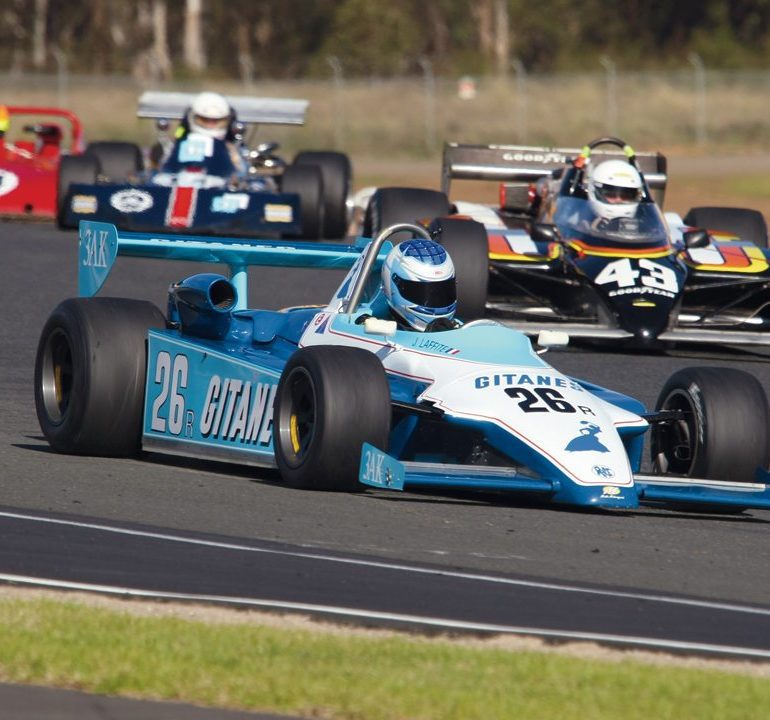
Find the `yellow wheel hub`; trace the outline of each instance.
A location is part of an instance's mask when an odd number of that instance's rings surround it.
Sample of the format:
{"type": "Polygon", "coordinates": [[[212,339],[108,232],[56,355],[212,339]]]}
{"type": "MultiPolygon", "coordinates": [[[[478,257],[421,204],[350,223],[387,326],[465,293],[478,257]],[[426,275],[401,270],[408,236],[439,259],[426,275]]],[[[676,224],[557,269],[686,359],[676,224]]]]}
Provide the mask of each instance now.
{"type": "Polygon", "coordinates": [[[292,414],[290,418],[290,434],[292,449],[295,454],[298,454],[300,450],[300,444],[298,424],[297,418],[296,414],[292,414]]]}

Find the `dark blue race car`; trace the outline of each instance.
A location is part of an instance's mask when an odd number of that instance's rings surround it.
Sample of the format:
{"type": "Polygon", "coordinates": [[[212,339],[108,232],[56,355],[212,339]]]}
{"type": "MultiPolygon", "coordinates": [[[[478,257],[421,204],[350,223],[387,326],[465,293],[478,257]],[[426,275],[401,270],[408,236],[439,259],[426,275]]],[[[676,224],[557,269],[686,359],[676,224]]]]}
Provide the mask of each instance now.
{"type": "Polygon", "coordinates": [[[183,93],[145,93],[140,99],[138,116],[156,119],[162,132],[147,161],[136,144],[121,142],[98,142],[90,144],[83,155],[63,158],[58,179],[57,223],[63,228],[76,228],[80,220],[107,221],[122,229],[140,231],[183,231],[187,233],[312,239],[345,237],[348,223],[348,197],[351,181],[351,163],[345,154],[327,151],[303,151],[289,164],[275,154],[276,143],[262,143],[250,148],[245,139],[247,128],[257,123],[303,124],[307,101],[241,97],[228,97],[233,116],[226,138],[220,139],[197,133],[185,126],[186,111],[195,96],[183,93]],[[182,121],[173,137],[167,134],[170,119],[182,121]]]}

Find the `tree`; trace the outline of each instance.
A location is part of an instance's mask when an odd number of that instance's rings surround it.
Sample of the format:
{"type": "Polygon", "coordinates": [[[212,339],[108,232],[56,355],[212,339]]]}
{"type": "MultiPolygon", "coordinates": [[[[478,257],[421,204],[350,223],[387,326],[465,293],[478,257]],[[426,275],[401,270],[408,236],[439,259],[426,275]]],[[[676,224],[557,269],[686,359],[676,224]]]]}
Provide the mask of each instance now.
{"type": "Polygon", "coordinates": [[[36,70],[40,70],[45,66],[47,53],[47,22],[48,0],[35,0],[34,10],[33,29],[32,63],[36,70]]]}
{"type": "Polygon", "coordinates": [[[206,66],[206,57],[203,45],[201,18],[202,12],[202,0],[186,0],[184,26],[184,40],[183,51],[184,61],[187,67],[196,72],[202,72],[206,66]]]}
{"type": "Polygon", "coordinates": [[[506,0],[495,0],[495,21],[494,25],[495,29],[494,56],[497,73],[506,74],[510,60],[510,46],[509,23],[508,5],[506,0]]]}
{"type": "Polygon", "coordinates": [[[157,73],[159,78],[168,79],[171,75],[171,62],[168,45],[167,30],[167,5],[166,0],[153,0],[152,11],[153,39],[153,59],[157,73]]]}
{"type": "Polygon", "coordinates": [[[392,75],[413,69],[424,54],[424,44],[420,29],[413,19],[411,2],[395,0],[373,3],[368,0],[345,0],[335,13],[332,28],[320,52],[325,56],[339,56],[347,73],[368,75],[373,74],[392,75]]]}

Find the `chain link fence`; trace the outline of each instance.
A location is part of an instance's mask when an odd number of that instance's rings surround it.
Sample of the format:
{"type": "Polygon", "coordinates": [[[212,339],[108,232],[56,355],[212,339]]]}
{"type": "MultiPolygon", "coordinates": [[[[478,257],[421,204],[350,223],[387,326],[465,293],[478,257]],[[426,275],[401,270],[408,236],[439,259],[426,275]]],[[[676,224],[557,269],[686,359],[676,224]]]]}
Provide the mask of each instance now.
{"type": "Polygon", "coordinates": [[[770,149],[770,71],[708,71],[694,55],[688,68],[670,72],[620,72],[609,59],[603,59],[601,70],[591,73],[526,74],[521,64],[514,64],[510,75],[455,78],[436,76],[426,60],[421,76],[370,80],[344,78],[341,65],[330,57],[331,77],[327,80],[280,82],[263,81],[156,84],[150,88],[129,77],[69,75],[63,62],[57,75],[0,74],[3,91],[1,103],[56,105],[70,108],[81,116],[89,139],[133,139],[146,144],[154,138],[151,123],[135,119],[137,96],[144,90],[215,90],[225,93],[309,99],[311,108],[304,129],[271,126],[258,129],[258,139],[279,141],[288,152],[303,147],[337,148],[356,156],[385,157],[435,157],[445,142],[551,145],[578,145],[603,134],[619,135],[639,149],[722,152],[770,149]]]}

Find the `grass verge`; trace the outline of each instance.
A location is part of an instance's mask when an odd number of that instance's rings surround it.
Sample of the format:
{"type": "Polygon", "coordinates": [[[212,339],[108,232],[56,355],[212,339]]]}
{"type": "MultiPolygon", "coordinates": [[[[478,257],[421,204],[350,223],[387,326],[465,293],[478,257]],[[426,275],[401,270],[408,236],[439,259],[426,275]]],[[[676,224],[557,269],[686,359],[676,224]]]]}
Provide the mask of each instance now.
{"type": "Polygon", "coordinates": [[[401,718],[460,720],[507,718],[619,718],[757,718],[770,704],[770,680],[765,673],[724,669],[663,665],[628,658],[575,657],[559,653],[505,648],[482,642],[454,642],[447,638],[429,639],[388,632],[325,631],[309,624],[246,621],[249,613],[214,613],[215,617],[184,617],[184,612],[151,614],[143,603],[115,602],[101,604],[56,596],[20,597],[4,593],[0,598],[0,681],[79,689],[102,694],[181,701],[200,705],[277,712],[307,717],[382,720],[401,718]]]}

